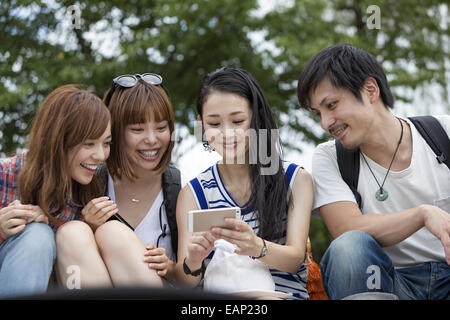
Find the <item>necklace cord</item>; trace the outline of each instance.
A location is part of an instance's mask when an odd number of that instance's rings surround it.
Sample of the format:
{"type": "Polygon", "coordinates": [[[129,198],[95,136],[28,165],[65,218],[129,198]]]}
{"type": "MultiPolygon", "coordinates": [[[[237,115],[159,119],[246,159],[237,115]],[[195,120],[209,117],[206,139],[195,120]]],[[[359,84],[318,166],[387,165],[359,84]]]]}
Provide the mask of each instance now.
{"type": "Polygon", "coordinates": [[[394,153],[389,166],[387,172],[381,185],[379,183],[376,177],[366,159],[363,153],[361,151],[361,154],[369,169],[374,178],[378,185],[380,189],[381,193],[383,193],[383,187],[387,177],[389,173],[394,160],[398,150],[402,141],[403,135],[403,126],[402,122],[398,117],[397,119],[399,120],[401,127],[401,134],[394,153]]]}

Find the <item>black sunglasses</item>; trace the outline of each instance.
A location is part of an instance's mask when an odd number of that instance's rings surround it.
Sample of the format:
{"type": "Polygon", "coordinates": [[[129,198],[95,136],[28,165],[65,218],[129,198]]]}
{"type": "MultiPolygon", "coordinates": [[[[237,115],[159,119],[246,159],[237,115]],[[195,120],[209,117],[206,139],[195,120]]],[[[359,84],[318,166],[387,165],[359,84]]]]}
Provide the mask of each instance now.
{"type": "Polygon", "coordinates": [[[145,74],[125,75],[121,75],[113,79],[112,87],[111,87],[105,100],[106,107],[107,105],[108,107],[113,93],[116,87],[115,84],[125,88],[130,88],[136,85],[140,79],[150,84],[157,86],[162,85],[163,79],[160,75],[153,73],[143,73],[145,74]]]}

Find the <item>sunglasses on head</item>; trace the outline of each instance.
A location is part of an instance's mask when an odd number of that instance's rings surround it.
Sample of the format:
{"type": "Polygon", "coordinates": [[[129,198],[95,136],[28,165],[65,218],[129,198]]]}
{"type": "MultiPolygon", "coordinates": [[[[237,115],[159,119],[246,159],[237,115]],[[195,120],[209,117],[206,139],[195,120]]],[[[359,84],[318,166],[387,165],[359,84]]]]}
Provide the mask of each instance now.
{"type": "Polygon", "coordinates": [[[113,79],[112,86],[105,100],[105,103],[108,107],[113,93],[117,85],[126,88],[130,88],[136,85],[140,79],[147,83],[157,86],[162,84],[163,79],[160,75],[153,73],[143,73],[145,74],[125,75],[121,75],[113,79]]]}

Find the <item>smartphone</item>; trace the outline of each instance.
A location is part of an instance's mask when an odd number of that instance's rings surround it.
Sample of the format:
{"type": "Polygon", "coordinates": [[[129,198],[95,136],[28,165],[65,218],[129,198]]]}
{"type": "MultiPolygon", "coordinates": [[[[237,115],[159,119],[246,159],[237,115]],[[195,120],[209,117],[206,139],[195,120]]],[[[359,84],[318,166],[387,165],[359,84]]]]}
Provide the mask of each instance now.
{"type": "Polygon", "coordinates": [[[188,212],[188,232],[194,232],[209,231],[213,227],[218,227],[229,228],[229,225],[226,225],[224,219],[227,218],[233,218],[240,219],[241,215],[241,209],[238,207],[232,207],[228,208],[209,209],[201,210],[192,210],[188,212]]]}

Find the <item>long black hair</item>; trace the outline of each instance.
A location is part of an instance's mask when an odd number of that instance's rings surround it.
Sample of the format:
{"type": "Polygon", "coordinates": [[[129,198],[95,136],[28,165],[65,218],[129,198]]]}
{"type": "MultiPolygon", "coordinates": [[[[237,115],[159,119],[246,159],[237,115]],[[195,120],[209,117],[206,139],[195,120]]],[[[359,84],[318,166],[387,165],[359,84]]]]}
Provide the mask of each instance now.
{"type": "Polygon", "coordinates": [[[205,76],[200,87],[197,99],[197,111],[202,119],[203,106],[209,95],[215,92],[235,94],[246,99],[252,111],[252,117],[250,126],[256,133],[256,144],[250,146],[250,152],[256,152],[261,144],[268,146],[267,150],[272,163],[263,164],[259,156],[250,163],[251,195],[248,202],[244,205],[244,209],[253,209],[259,222],[258,236],[271,241],[282,237],[283,227],[286,221],[286,211],[288,207],[288,200],[287,196],[288,188],[281,159],[282,150],[278,135],[274,136],[272,131],[278,129],[269,105],[259,85],[250,73],[242,69],[234,68],[222,68],[205,76]],[[276,160],[275,166],[278,170],[269,174],[262,174],[263,170],[274,164],[276,160]],[[260,136],[260,132],[265,133],[260,136]]]}

